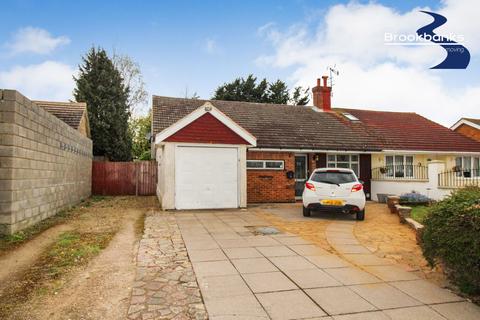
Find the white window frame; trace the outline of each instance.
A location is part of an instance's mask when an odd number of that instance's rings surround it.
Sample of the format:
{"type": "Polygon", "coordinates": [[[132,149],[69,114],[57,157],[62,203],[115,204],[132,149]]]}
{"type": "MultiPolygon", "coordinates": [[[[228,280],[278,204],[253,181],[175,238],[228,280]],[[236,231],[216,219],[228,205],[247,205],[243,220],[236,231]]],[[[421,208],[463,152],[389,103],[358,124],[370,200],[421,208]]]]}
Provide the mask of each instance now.
{"type": "Polygon", "coordinates": [[[359,179],[360,177],[360,158],[359,154],[349,154],[337,153],[333,154],[331,153],[326,155],[326,160],[327,168],[330,167],[329,164],[333,164],[336,168],[338,163],[348,163],[348,168],[353,170],[352,168],[352,164],[356,164],[358,169],[358,173],[357,171],[356,173],[359,179]],[[337,158],[338,155],[343,156],[348,156],[348,161],[338,161],[337,158]],[[352,156],[356,156],[357,157],[357,161],[352,161],[352,156]],[[329,160],[330,155],[331,156],[335,157],[334,161],[329,160]]]}
{"type": "Polygon", "coordinates": [[[459,156],[455,157],[455,166],[458,171],[457,176],[466,178],[479,177],[480,175],[480,157],[476,156],[459,156]],[[466,172],[468,171],[472,172],[469,177],[465,177],[465,172],[466,172]],[[465,160],[468,159],[469,164],[467,166],[465,160]],[[460,168],[457,168],[458,166],[459,161],[457,160],[460,160],[460,168]],[[475,163],[477,163],[478,167],[475,166],[475,163]],[[464,169],[469,169],[465,171],[464,170],[464,169]]]}
{"type": "Polygon", "coordinates": [[[247,160],[247,166],[246,164],[247,170],[277,170],[279,171],[284,170],[285,165],[285,161],[283,160],[247,160]],[[272,168],[266,167],[266,163],[269,162],[281,163],[281,167],[277,168],[272,168]],[[261,163],[262,163],[262,166],[260,167],[248,167],[248,163],[252,163],[250,162],[261,163]]]}
{"type": "Polygon", "coordinates": [[[395,178],[399,179],[404,178],[410,179],[415,177],[415,168],[414,170],[415,157],[414,155],[398,154],[386,154],[384,160],[385,166],[387,169],[386,176],[391,178],[395,178]],[[393,167],[393,171],[390,171],[388,167],[387,161],[387,157],[392,157],[393,163],[391,164],[393,167]],[[397,172],[396,167],[398,166],[402,166],[403,168],[403,175],[399,176],[397,176],[397,172]],[[403,159],[402,163],[397,165],[396,161],[397,157],[402,157],[403,159]],[[407,157],[412,158],[411,164],[407,164],[407,157]],[[407,166],[412,166],[411,170],[407,170],[407,166]],[[409,175],[407,175],[407,172],[412,173],[409,175]]]}

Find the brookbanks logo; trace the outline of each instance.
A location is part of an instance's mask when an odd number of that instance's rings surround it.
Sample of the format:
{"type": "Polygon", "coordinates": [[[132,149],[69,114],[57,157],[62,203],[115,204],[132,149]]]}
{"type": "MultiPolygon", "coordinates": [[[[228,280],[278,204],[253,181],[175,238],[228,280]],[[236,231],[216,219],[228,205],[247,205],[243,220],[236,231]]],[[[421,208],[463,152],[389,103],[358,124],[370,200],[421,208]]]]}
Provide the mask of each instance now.
{"type": "Polygon", "coordinates": [[[426,11],[420,11],[433,17],[434,21],[431,23],[417,30],[415,34],[401,34],[385,33],[384,40],[386,45],[416,46],[427,45],[440,46],[446,50],[447,54],[446,58],[439,64],[430,69],[466,69],[470,61],[470,54],[467,48],[463,46],[464,36],[451,33],[446,37],[441,36],[434,33],[434,30],[447,22],[447,19],[442,15],[426,11]]]}

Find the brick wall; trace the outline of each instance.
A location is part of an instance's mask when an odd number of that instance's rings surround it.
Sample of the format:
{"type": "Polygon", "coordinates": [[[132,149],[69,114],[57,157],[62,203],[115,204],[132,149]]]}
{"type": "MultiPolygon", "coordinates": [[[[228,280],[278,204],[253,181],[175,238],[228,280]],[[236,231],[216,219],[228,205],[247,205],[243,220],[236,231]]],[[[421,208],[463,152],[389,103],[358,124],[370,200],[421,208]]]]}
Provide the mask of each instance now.
{"type": "Polygon", "coordinates": [[[284,160],[285,162],[284,170],[257,170],[247,169],[247,201],[250,203],[273,202],[295,202],[295,179],[287,179],[286,172],[290,171],[294,171],[294,153],[282,152],[271,152],[249,151],[247,154],[247,160],[284,160]]]}
{"type": "Polygon", "coordinates": [[[460,133],[477,141],[480,141],[480,130],[464,124],[462,124],[456,129],[455,130],[455,131],[460,133]]]}
{"type": "Polygon", "coordinates": [[[76,203],[90,195],[91,191],[92,141],[14,90],[0,90],[0,233],[9,234],[17,231],[55,214],[59,211],[76,203]]]}

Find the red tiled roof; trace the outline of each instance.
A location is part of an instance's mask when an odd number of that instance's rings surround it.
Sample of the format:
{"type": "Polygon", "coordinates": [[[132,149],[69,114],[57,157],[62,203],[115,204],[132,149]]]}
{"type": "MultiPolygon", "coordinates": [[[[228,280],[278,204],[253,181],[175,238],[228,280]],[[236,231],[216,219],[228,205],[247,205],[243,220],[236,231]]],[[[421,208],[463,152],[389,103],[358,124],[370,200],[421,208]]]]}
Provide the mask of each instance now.
{"type": "Polygon", "coordinates": [[[478,125],[480,125],[480,119],[468,118],[461,118],[463,119],[478,125]]]}
{"type": "Polygon", "coordinates": [[[366,130],[377,136],[382,145],[384,150],[407,150],[430,151],[480,152],[480,143],[473,140],[463,135],[425,118],[415,113],[376,111],[338,108],[334,111],[349,113],[358,118],[360,123],[364,125],[366,130]]]}

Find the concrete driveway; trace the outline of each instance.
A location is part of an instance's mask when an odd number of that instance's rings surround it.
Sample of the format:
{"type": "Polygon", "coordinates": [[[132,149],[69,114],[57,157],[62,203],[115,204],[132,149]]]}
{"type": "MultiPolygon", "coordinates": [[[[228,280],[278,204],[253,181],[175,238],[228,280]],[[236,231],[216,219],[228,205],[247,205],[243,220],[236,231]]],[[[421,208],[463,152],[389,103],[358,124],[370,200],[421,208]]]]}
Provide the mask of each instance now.
{"type": "MultiPolygon", "coordinates": [[[[480,319],[480,308],[458,296],[427,281],[391,262],[376,256],[358,242],[353,233],[355,220],[348,217],[333,217],[324,230],[327,241],[334,250],[330,252],[302,238],[290,233],[264,234],[258,232],[258,227],[270,226],[268,222],[255,213],[259,208],[253,208],[246,210],[228,210],[201,212],[176,212],[174,218],[182,237],[198,283],[209,318],[217,320],[226,319],[395,319],[480,319]]],[[[279,205],[262,208],[281,219],[304,219],[294,206],[287,207],[279,205]]]]}

